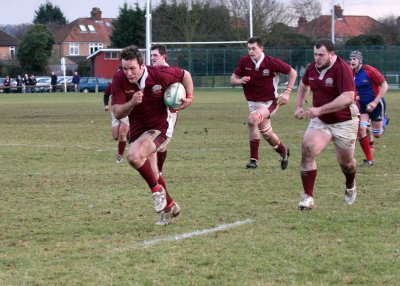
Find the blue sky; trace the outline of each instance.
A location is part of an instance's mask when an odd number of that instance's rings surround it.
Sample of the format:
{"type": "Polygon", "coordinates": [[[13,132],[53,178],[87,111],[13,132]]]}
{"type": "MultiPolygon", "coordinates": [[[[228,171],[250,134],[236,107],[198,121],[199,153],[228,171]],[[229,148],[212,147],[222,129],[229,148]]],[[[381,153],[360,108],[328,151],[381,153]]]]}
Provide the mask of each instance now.
{"type": "MultiPolygon", "coordinates": [[[[92,7],[99,7],[103,12],[103,17],[115,18],[118,15],[119,9],[123,4],[126,0],[51,0],[50,2],[59,7],[69,21],[82,17],[89,17],[92,7]]],[[[400,6],[397,0],[376,0],[372,1],[366,0],[338,1],[334,0],[335,4],[341,5],[344,10],[344,15],[367,15],[377,19],[390,15],[400,16],[400,6]]],[[[0,0],[1,12],[0,25],[9,24],[14,24],[31,23],[34,17],[34,13],[42,3],[46,3],[46,0],[0,0]]],[[[323,0],[323,14],[329,14],[331,4],[332,0],[323,0]]],[[[145,7],[145,0],[139,0],[140,7],[145,7]]],[[[126,1],[129,5],[137,2],[135,1],[126,1]]],[[[282,0],[287,3],[291,0],[282,0]]],[[[154,3],[158,0],[153,0],[154,3]]]]}

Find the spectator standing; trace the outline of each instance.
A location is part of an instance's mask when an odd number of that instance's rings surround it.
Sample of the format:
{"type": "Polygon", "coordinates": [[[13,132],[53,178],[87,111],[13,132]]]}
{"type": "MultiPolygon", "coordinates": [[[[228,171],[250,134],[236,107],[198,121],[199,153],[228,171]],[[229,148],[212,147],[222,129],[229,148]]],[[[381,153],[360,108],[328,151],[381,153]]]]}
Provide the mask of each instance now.
{"type": "Polygon", "coordinates": [[[74,85],[75,92],[78,92],[79,91],[80,75],[79,77],[78,72],[75,72],[73,78],[72,77],[72,82],[74,85]]]}
{"type": "Polygon", "coordinates": [[[23,87],[23,91],[28,93],[30,92],[29,83],[29,79],[28,74],[25,74],[23,78],[22,79],[23,87]]]}
{"type": "Polygon", "coordinates": [[[28,82],[30,87],[30,92],[34,93],[35,91],[35,87],[37,83],[35,76],[32,74],[29,78],[28,82]]]}
{"type": "Polygon", "coordinates": [[[355,96],[355,87],[352,69],[346,61],[336,55],[333,43],[329,40],[318,40],[314,46],[314,62],[308,66],[303,76],[298,89],[295,114],[296,118],[301,119],[305,117],[310,119],[309,123],[303,138],[302,149],[302,157],[300,167],[300,174],[304,191],[301,195],[301,200],[298,205],[299,210],[309,210],[314,208],[314,185],[317,175],[317,169],[316,158],[332,140],[335,147],[337,161],[345,178],[345,192],[344,200],[349,205],[354,203],[357,195],[355,178],[357,166],[354,153],[358,130],[359,118],[359,111],[355,96]],[[305,100],[310,90],[312,91],[312,107],[304,109],[305,100]]]}
{"type": "Polygon", "coordinates": [[[11,79],[8,75],[7,75],[4,82],[4,88],[5,86],[4,91],[6,93],[10,93],[11,79]]]}
{"type": "Polygon", "coordinates": [[[51,74],[51,88],[52,92],[56,92],[57,90],[57,82],[58,78],[56,74],[53,71],[51,74]]]}
{"type": "Polygon", "coordinates": [[[18,75],[16,79],[17,93],[21,93],[22,92],[23,84],[23,80],[21,76],[22,75],[18,75]]]}

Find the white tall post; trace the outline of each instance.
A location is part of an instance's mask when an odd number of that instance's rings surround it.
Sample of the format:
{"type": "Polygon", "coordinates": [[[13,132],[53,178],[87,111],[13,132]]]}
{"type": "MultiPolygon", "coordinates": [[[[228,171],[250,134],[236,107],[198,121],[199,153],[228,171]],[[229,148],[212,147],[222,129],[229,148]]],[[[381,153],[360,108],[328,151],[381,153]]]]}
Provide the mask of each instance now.
{"type": "Polygon", "coordinates": [[[150,52],[152,39],[151,38],[151,31],[152,27],[151,23],[152,19],[151,10],[151,0],[146,0],[146,65],[150,65],[150,59],[151,61],[150,52]]]}
{"type": "Polygon", "coordinates": [[[331,16],[332,14],[331,21],[331,37],[332,43],[335,43],[335,16],[334,5],[334,1],[332,0],[332,11],[331,16]]]}
{"type": "Polygon", "coordinates": [[[253,21],[252,8],[253,10],[252,0],[249,0],[249,19],[250,33],[250,37],[253,37],[253,21]]]}
{"type": "Polygon", "coordinates": [[[64,81],[63,79],[64,83],[64,92],[67,93],[66,81],[65,76],[66,78],[66,62],[65,57],[62,57],[61,60],[61,69],[63,73],[64,81]]]}

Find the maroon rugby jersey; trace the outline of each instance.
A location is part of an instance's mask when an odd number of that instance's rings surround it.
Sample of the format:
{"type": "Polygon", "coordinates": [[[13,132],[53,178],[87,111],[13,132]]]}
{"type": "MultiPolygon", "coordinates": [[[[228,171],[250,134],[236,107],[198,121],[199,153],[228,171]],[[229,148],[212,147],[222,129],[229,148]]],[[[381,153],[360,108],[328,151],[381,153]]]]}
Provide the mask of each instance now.
{"type": "Polygon", "coordinates": [[[168,127],[168,116],[167,107],[162,99],[166,88],[173,83],[182,81],[184,75],[184,71],[178,68],[166,67],[161,68],[157,67],[146,66],[145,71],[138,84],[134,83],[130,83],[122,70],[119,71],[114,75],[112,83],[112,104],[123,104],[132,99],[134,92],[141,90],[144,92],[142,103],[136,106],[129,115],[130,131],[130,139],[135,140],[144,132],[151,129],[156,129],[165,134],[168,127]]]}
{"type": "MultiPolygon", "coordinates": [[[[315,63],[311,63],[307,68],[302,78],[302,82],[306,85],[310,86],[310,88],[313,94],[313,107],[319,107],[332,101],[344,92],[351,91],[355,92],[355,87],[352,69],[348,63],[339,57],[337,59],[331,68],[327,70],[320,71],[316,68],[315,63]]],[[[331,124],[346,121],[352,119],[352,114],[349,106],[341,110],[319,116],[320,120],[327,124],[331,124]]]]}
{"type": "Polygon", "coordinates": [[[256,65],[248,55],[241,58],[234,72],[235,75],[239,77],[250,76],[250,81],[242,85],[246,99],[249,101],[267,101],[275,99],[275,94],[278,82],[274,82],[275,75],[276,77],[278,73],[288,74],[291,70],[291,66],[279,59],[265,55],[258,69],[256,69],[256,65]]]}

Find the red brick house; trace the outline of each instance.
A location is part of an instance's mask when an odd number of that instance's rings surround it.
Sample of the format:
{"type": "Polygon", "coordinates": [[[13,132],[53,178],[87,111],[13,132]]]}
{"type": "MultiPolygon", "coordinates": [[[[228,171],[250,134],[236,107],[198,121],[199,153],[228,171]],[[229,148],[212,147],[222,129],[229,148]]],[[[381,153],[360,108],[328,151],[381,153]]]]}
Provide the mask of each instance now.
{"type": "Polygon", "coordinates": [[[114,74],[121,63],[120,58],[120,52],[123,50],[115,48],[116,49],[100,49],[95,52],[86,58],[90,60],[91,72],[91,76],[102,77],[112,79],[114,74]]]}
{"type": "MultiPolygon", "coordinates": [[[[335,39],[336,42],[340,42],[348,40],[349,38],[368,33],[379,28],[382,24],[378,21],[368,16],[347,16],[343,15],[343,9],[338,5],[334,6],[335,17],[334,21],[335,39]]],[[[315,38],[327,38],[331,39],[331,31],[332,15],[323,15],[309,22],[305,18],[301,17],[298,21],[298,25],[297,32],[315,38]]]]}
{"type": "Polygon", "coordinates": [[[12,61],[16,59],[17,50],[20,44],[20,40],[17,39],[12,36],[1,30],[0,31],[0,61],[12,61]]]}
{"type": "MultiPolygon", "coordinates": [[[[109,48],[107,49],[101,49],[88,56],[87,59],[90,60],[91,76],[108,78],[112,79],[114,74],[117,70],[117,69],[121,64],[120,54],[123,49],[121,48],[109,48]]],[[[139,49],[145,54],[146,54],[146,49],[139,49]]]]}
{"type": "MultiPolygon", "coordinates": [[[[111,43],[110,38],[112,31],[112,18],[102,18],[102,12],[100,8],[94,7],[91,11],[91,17],[87,18],[79,18],[55,32],[53,36],[55,41],[53,57],[54,61],[58,64],[60,58],[65,57],[66,61],[67,70],[75,70],[79,62],[86,60],[87,56],[92,54],[100,49],[110,47],[111,43]]],[[[56,71],[60,69],[59,64],[52,66],[52,70],[56,71]]]]}

